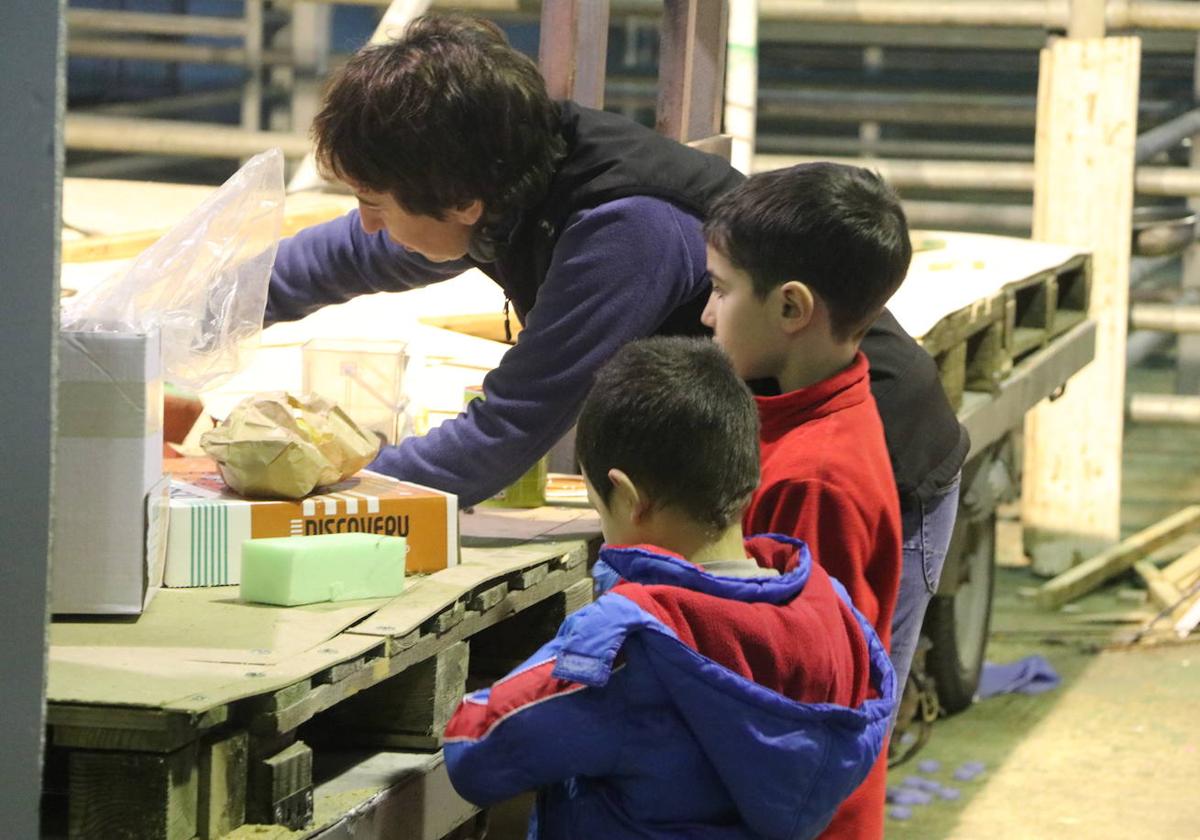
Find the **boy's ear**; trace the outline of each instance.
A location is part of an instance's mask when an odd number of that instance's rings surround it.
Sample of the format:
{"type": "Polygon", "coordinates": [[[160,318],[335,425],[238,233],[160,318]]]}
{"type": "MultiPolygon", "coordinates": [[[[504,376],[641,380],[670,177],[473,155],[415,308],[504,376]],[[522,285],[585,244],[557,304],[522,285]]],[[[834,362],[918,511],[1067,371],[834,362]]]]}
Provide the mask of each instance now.
{"type": "Polygon", "coordinates": [[[781,322],[786,333],[795,333],[807,327],[812,320],[815,312],[815,298],[811,289],[804,283],[800,281],[789,281],[778,287],[779,299],[779,310],[781,322]]]}
{"type": "Polygon", "coordinates": [[[648,498],[624,471],[613,468],[608,471],[608,476],[613,486],[609,507],[610,511],[620,510],[634,524],[641,524],[651,505],[648,498]]]}

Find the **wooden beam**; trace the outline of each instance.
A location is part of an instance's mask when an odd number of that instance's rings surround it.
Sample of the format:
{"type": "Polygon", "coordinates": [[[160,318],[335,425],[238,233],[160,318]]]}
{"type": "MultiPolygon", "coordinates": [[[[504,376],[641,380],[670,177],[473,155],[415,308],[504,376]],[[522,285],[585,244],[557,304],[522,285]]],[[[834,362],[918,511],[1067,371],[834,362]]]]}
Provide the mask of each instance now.
{"type": "Polygon", "coordinates": [[[733,149],[733,136],[726,134],[720,134],[689,141],[687,145],[705,152],[722,157],[727,160],[731,160],[733,149]]]}
{"type": "Polygon", "coordinates": [[[198,836],[207,840],[223,836],[243,824],[245,820],[248,767],[248,737],[244,730],[208,739],[201,744],[199,757],[198,836]]]}
{"type": "Polygon", "coordinates": [[[539,50],[539,64],[551,98],[573,100],[588,107],[603,108],[609,20],[609,0],[544,0],[542,7],[539,50]]]}
{"type": "Polygon", "coordinates": [[[1106,0],[1070,0],[1067,30],[1068,36],[1073,39],[1086,39],[1103,38],[1105,34],[1105,14],[1106,0]]]}
{"type": "Polygon", "coordinates": [[[257,823],[282,825],[292,829],[301,829],[313,821],[312,750],[303,742],[297,741],[273,756],[252,764],[246,812],[247,821],[257,823]]]}
{"type": "Polygon", "coordinates": [[[1175,586],[1182,591],[1194,584],[1200,575],[1200,546],[1185,553],[1169,564],[1162,570],[1165,577],[1175,586]]]}
{"type": "Polygon", "coordinates": [[[424,661],[340,704],[330,712],[332,727],[326,734],[333,743],[412,749],[438,749],[446,725],[465,693],[469,655],[468,642],[460,641],[424,661]]]}
{"type": "Polygon", "coordinates": [[[1163,574],[1154,564],[1146,560],[1141,560],[1134,563],[1133,567],[1138,576],[1145,582],[1150,600],[1158,609],[1165,609],[1178,604],[1184,596],[1163,574]]]}
{"type": "Polygon", "coordinates": [[[1038,573],[1053,574],[1063,570],[1052,560],[1077,554],[1088,556],[1117,542],[1119,535],[1127,312],[1140,50],[1140,39],[1130,37],[1084,40],[1058,39],[1041,53],[1035,162],[1034,239],[1077,246],[1093,251],[1093,270],[1089,316],[1097,322],[1095,360],[1069,381],[1064,395],[1053,403],[1043,403],[1029,413],[1026,418],[1023,502],[1026,548],[1038,573]],[[1055,549],[1040,552],[1039,543],[1055,549]]]}
{"type": "Polygon", "coordinates": [[[1107,580],[1126,570],[1147,555],[1200,525],[1200,504],[1186,508],[1130,537],[1119,544],[1050,580],[1038,590],[1036,598],[1038,606],[1049,609],[1056,608],[1089,592],[1107,580]]]}
{"type": "Polygon", "coordinates": [[[193,743],[173,753],[166,754],[76,751],[69,756],[69,837],[73,840],[92,838],[135,837],[151,840],[190,840],[196,835],[198,794],[197,745],[193,743]]]}
{"type": "Polygon", "coordinates": [[[659,132],[682,142],[703,138],[719,133],[721,125],[727,43],[728,9],[726,0],[665,0],[660,43],[659,80],[656,127],[659,132]]]}

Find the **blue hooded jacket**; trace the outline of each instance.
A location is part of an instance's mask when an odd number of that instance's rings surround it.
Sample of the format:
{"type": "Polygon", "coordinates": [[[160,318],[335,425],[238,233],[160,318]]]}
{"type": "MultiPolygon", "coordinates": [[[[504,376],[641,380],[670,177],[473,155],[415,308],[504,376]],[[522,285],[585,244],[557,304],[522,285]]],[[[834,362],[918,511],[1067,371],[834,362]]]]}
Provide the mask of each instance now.
{"type": "MultiPolygon", "coordinates": [[[[492,688],[467,696],[447,727],[444,750],[451,782],[463,797],[483,807],[534,788],[540,793],[528,836],[556,840],[596,838],[799,839],[819,835],[841,803],[869,773],[885,743],[895,698],[895,679],[889,660],[871,626],[854,610],[852,622],[866,645],[873,696],[854,708],[833,703],[800,703],[739,675],[680,640],[677,631],[616,588],[565,620],[556,637],[492,688]]],[[[672,587],[767,608],[787,609],[809,584],[829,586],[849,605],[844,589],[813,564],[802,541],[770,535],[799,554],[795,570],[778,577],[735,578],[712,575],[685,560],[644,547],[604,548],[596,570],[602,583],[615,577],[669,594],[672,587]]]]}

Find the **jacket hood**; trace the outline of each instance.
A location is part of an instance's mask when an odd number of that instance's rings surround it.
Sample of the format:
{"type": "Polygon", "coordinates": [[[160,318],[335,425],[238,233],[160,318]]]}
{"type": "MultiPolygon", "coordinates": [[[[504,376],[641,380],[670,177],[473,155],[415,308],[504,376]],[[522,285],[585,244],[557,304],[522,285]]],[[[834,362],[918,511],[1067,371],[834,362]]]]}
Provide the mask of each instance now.
{"type": "MultiPolygon", "coordinates": [[[[793,700],[727,669],[680,641],[674,630],[617,591],[605,621],[580,621],[571,628],[554,675],[594,685],[605,680],[622,645],[638,645],[661,678],[661,684],[733,799],[746,826],[768,839],[814,836],[830,821],[839,804],[866,778],[885,742],[895,701],[895,677],[887,655],[873,629],[856,610],[855,616],[867,642],[873,697],[855,708],[829,703],[806,703],[793,700]]],[[[778,577],[728,578],[712,575],[683,559],[646,546],[607,547],[601,552],[602,576],[644,584],[668,584],[745,602],[785,604],[802,593],[811,573],[811,559],[802,541],[775,535],[747,542],[752,552],[786,550],[798,554],[795,569],[778,577]]],[[[844,588],[832,580],[839,597],[849,604],[844,588]]]]}

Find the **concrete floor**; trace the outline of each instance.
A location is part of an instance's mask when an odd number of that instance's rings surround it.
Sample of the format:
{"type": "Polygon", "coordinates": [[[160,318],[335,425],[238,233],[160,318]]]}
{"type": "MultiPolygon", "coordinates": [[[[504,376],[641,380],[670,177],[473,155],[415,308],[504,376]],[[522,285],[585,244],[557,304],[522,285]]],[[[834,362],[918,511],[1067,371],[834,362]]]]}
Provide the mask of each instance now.
{"type": "Polygon", "coordinates": [[[930,742],[914,761],[893,770],[890,784],[901,784],[924,758],[941,761],[942,771],[929,776],[961,790],[962,799],[915,807],[909,820],[887,820],[887,840],[968,840],[1060,838],[1142,838],[1164,840],[1200,837],[1200,727],[1200,643],[1134,648],[1112,646],[1112,636],[1129,628],[1087,623],[1087,617],[1131,608],[1108,591],[1083,600],[1080,611],[1040,615],[1018,591],[1034,582],[1024,569],[999,569],[994,631],[988,654],[990,661],[1005,662],[1041,652],[1064,678],[1061,687],[1038,696],[1008,695],[981,701],[959,715],[938,721],[930,742]],[[973,782],[953,782],[950,774],[966,761],[982,761],[988,770],[973,782]]]}
{"type": "MultiPolygon", "coordinates": [[[[988,770],[975,781],[958,784],[962,799],[915,807],[909,820],[888,819],[887,840],[1093,839],[1166,840],[1200,838],[1200,638],[1168,645],[1131,647],[1123,643],[1139,625],[1112,621],[1119,615],[1150,610],[1117,596],[1137,584],[1131,574],[1056,613],[1039,612],[1020,592],[1041,582],[1022,567],[1019,525],[1001,522],[998,553],[1000,562],[988,660],[1006,663],[1036,652],[1046,657],[1064,678],[1061,687],[1039,696],[1010,695],[982,701],[955,717],[938,720],[929,743],[914,762],[892,770],[891,784],[901,784],[921,759],[941,760],[943,770],[934,777],[950,785],[950,773],[965,761],[982,761],[988,770]]],[[[1132,426],[1126,428],[1123,464],[1122,530],[1127,536],[1188,504],[1200,502],[1200,429],[1132,426]]],[[[1172,386],[1173,358],[1170,350],[1129,373],[1130,392],[1169,392],[1172,386]]],[[[1164,560],[1182,549],[1164,550],[1164,560]]]]}

